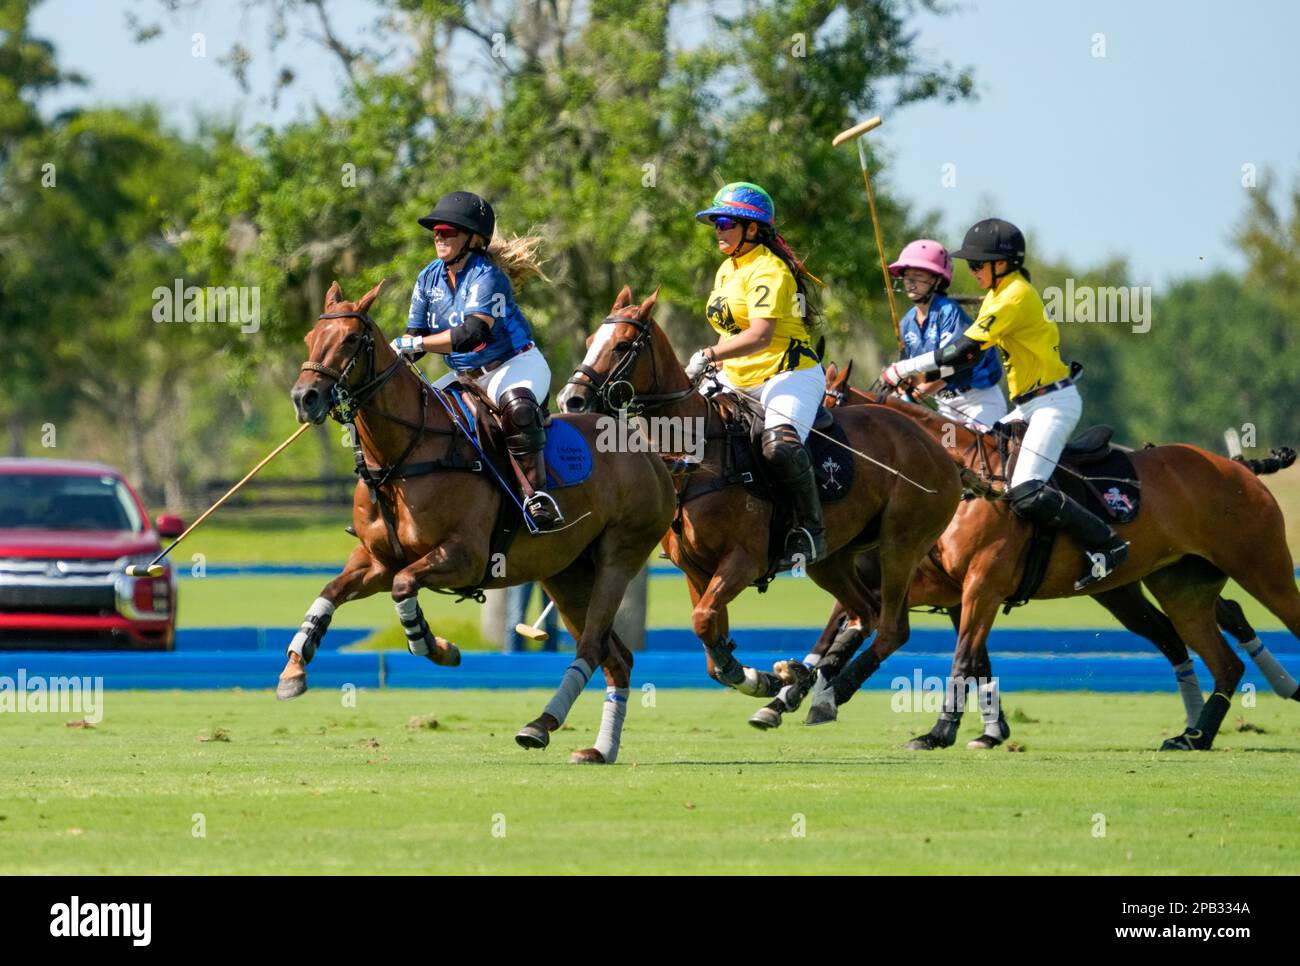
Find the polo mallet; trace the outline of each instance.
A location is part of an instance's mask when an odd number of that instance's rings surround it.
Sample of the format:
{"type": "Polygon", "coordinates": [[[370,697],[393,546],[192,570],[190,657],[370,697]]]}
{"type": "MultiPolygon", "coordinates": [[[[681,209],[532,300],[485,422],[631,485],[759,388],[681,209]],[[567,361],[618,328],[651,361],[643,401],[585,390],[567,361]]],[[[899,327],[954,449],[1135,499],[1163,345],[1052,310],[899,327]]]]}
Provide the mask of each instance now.
{"type": "Polygon", "coordinates": [[[164,549],[146,566],[129,565],[124,572],[129,576],[135,577],[144,576],[156,577],[163,575],[164,569],[160,563],[170,552],[230,497],[235,493],[276,456],[286,448],[307,430],[312,424],[308,422],[303,424],[287,439],[261,461],[207,510],[168,546],[164,549]]]}
{"type": "Polygon", "coordinates": [[[885,252],[871,184],[862,136],[881,125],[883,119],[879,116],[875,116],[837,134],[832,141],[832,145],[836,147],[851,139],[855,140],[870,212],[876,245],[878,250],[889,309],[900,351],[903,347],[899,325],[899,318],[895,303],[892,284],[888,271],[888,261],[885,252]]]}
{"type": "Polygon", "coordinates": [[[518,623],[515,627],[515,632],[524,637],[538,641],[545,641],[549,639],[549,635],[546,631],[539,629],[541,625],[555,606],[555,601],[551,600],[546,606],[537,620],[531,626],[524,623],[518,623]]]}

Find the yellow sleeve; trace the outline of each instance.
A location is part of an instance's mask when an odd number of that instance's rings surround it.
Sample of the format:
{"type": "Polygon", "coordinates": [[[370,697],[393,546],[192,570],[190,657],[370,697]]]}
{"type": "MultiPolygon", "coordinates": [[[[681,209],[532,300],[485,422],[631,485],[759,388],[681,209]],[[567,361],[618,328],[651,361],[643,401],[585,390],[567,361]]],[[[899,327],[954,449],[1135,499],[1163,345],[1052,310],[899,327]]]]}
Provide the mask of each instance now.
{"type": "Polygon", "coordinates": [[[1000,343],[1008,331],[1013,328],[1021,314],[1021,306],[1017,299],[1004,297],[982,304],[975,320],[962,334],[984,346],[988,346],[1000,343]]]}
{"type": "Polygon", "coordinates": [[[797,289],[793,276],[783,264],[756,273],[749,279],[746,289],[748,318],[784,318],[797,314],[795,300],[797,289]]]}

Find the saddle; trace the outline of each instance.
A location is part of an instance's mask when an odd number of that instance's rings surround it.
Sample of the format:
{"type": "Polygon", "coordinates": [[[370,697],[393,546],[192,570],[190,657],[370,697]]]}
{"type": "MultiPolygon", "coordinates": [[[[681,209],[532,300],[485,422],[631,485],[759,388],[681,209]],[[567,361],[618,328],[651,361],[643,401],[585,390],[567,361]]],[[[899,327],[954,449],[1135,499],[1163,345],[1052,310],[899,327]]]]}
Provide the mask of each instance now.
{"type": "MultiPolygon", "coordinates": [[[[1095,515],[1112,523],[1128,523],[1136,517],[1140,508],[1140,481],[1129,454],[1131,450],[1113,443],[1113,427],[1099,423],[1078,434],[1066,444],[1049,484],[1080,503],[1095,515]]],[[[1031,600],[1043,583],[1057,534],[1055,529],[1035,525],[1030,540],[1025,566],[1019,586],[1004,603],[1003,614],[1031,600]]],[[[1023,421],[995,425],[1006,475],[1009,480],[1027,425],[1023,421]]]]}
{"type": "MultiPolygon", "coordinates": [[[[761,594],[779,571],[778,563],[783,556],[785,539],[793,521],[792,510],[769,479],[761,450],[763,420],[732,392],[721,390],[710,397],[711,414],[721,424],[721,434],[706,434],[706,447],[709,439],[720,439],[718,473],[711,479],[697,482],[685,476],[677,491],[677,512],[673,522],[673,530],[681,535],[682,507],[691,500],[738,484],[755,498],[767,501],[773,506],[769,524],[768,571],[755,584],[761,594]]],[[[806,445],[811,458],[819,496],[824,506],[843,497],[851,490],[855,472],[853,460],[845,458],[846,451],[820,435],[810,434],[806,445]]],[[[812,427],[845,447],[848,439],[829,410],[819,407],[812,427]]]]}

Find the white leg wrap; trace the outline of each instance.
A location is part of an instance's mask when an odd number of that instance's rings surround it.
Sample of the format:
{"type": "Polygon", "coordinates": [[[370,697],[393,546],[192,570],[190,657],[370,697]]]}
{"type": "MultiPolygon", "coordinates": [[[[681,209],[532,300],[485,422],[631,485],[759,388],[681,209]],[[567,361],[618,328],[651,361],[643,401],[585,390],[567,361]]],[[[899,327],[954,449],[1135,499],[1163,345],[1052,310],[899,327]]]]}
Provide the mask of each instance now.
{"type": "Polygon", "coordinates": [[[623,726],[626,715],[629,692],[628,688],[607,687],[606,699],[603,707],[601,724],[594,748],[601,753],[607,763],[615,763],[618,754],[623,726]]]}
{"type": "MultiPolygon", "coordinates": [[[[313,622],[305,620],[289,644],[287,651],[297,654],[305,659],[304,650],[306,643],[313,628],[313,622]]],[[[317,597],[307,611],[307,617],[330,617],[334,613],[335,605],[322,597],[317,597]]]]}
{"type": "Polygon", "coordinates": [[[412,637],[412,628],[417,627],[419,623],[420,613],[418,602],[418,598],[414,596],[395,603],[396,612],[408,641],[408,651],[416,656],[427,656],[429,652],[428,642],[422,634],[412,637]]]}
{"type": "Polygon", "coordinates": [[[795,685],[786,685],[778,692],[777,697],[787,711],[793,710],[793,703],[789,697],[795,690],[795,685]]]}
{"type": "Polygon", "coordinates": [[[981,716],[984,726],[985,733],[1001,736],[999,721],[1001,713],[998,680],[994,678],[990,680],[981,681],[978,687],[978,699],[981,716]]]}
{"type": "Polygon", "coordinates": [[[577,658],[566,670],[560,686],[544,709],[544,713],[548,714],[563,724],[571,707],[590,679],[592,672],[592,667],[584,658],[577,658]]]}
{"type": "Polygon", "coordinates": [[[1283,698],[1291,698],[1299,686],[1296,681],[1281,665],[1257,636],[1250,641],[1239,644],[1265,676],[1276,693],[1283,698]]]}
{"type": "Polygon", "coordinates": [[[802,659],[802,663],[811,668],[815,666],[821,657],[814,652],[810,652],[802,659]]]}
{"type": "Polygon", "coordinates": [[[736,690],[747,695],[757,697],[766,697],[764,686],[757,670],[746,665],[743,670],[743,679],[734,686],[736,690]]]}
{"type": "Polygon", "coordinates": [[[1184,704],[1188,728],[1195,728],[1204,704],[1204,698],[1194,666],[1193,660],[1189,657],[1186,661],[1174,666],[1180,694],[1184,704]]]}

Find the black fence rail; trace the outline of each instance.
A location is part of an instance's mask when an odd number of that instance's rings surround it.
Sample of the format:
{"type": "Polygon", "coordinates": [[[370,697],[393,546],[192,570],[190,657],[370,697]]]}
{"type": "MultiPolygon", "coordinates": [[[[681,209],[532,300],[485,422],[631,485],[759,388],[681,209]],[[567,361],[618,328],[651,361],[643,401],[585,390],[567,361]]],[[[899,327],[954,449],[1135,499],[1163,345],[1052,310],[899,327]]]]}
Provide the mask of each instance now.
{"type": "MultiPolygon", "coordinates": [[[[227,506],[247,508],[282,508],[298,506],[351,505],[357,480],[354,475],[336,477],[301,479],[253,479],[228,501],[227,506]]],[[[236,477],[228,480],[212,480],[204,484],[197,495],[205,507],[211,505],[239,481],[236,477]]]]}

